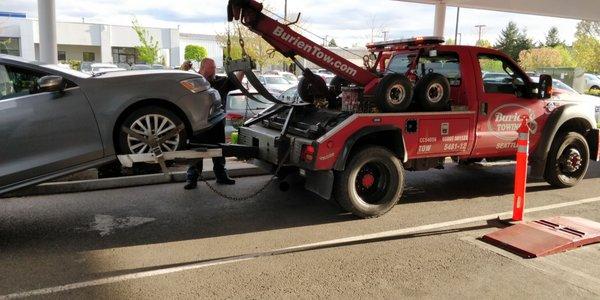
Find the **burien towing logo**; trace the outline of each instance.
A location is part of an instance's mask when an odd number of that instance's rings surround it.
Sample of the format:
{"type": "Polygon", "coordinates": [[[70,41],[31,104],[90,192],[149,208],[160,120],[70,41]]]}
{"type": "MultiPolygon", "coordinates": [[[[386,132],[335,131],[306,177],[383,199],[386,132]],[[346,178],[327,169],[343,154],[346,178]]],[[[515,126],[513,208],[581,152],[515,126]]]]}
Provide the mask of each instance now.
{"type": "Polygon", "coordinates": [[[274,35],[302,50],[314,56],[318,59],[330,65],[334,68],[351,76],[355,76],[357,74],[357,70],[346,64],[325,53],[321,47],[315,46],[309,44],[298,36],[294,36],[288,33],[286,33],[284,28],[278,25],[273,32],[274,35]]]}
{"type": "Polygon", "coordinates": [[[517,104],[506,104],[496,108],[489,117],[488,122],[488,131],[501,140],[511,141],[515,140],[517,132],[522,122],[521,117],[526,114],[529,115],[530,122],[530,126],[532,129],[532,133],[534,133],[537,126],[535,123],[535,115],[531,109],[517,104]],[[514,135],[508,135],[505,133],[514,133],[514,135]]]}

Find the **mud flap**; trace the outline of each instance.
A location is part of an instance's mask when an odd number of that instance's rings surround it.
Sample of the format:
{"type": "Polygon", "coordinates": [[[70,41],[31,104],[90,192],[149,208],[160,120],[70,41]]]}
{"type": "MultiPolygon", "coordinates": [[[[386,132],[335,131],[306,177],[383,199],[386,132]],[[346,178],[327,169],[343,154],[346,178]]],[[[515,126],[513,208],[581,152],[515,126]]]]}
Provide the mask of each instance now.
{"type": "Polygon", "coordinates": [[[334,181],[334,176],[333,171],[306,171],[306,178],[305,189],[314,193],[320,196],[325,199],[329,200],[331,198],[334,181]]]}

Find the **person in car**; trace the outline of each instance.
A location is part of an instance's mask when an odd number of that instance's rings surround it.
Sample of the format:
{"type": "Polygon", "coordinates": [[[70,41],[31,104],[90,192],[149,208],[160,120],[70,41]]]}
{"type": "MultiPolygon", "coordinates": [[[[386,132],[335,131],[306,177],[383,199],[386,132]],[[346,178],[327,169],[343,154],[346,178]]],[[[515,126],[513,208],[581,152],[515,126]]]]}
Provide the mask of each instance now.
{"type": "MultiPolygon", "coordinates": [[[[213,88],[218,91],[222,100],[223,108],[227,107],[226,104],[227,95],[232,91],[237,89],[236,85],[230,78],[216,75],[216,65],[214,60],[210,58],[206,58],[201,61],[200,68],[198,73],[207,79],[213,88]]],[[[228,175],[225,166],[226,161],[224,157],[215,157],[213,160],[213,170],[218,184],[227,185],[231,185],[235,184],[235,180],[231,179],[228,175]]],[[[208,132],[204,135],[206,138],[202,140],[202,143],[213,144],[225,143],[225,125],[226,121],[224,118],[220,123],[216,125],[208,132]]],[[[199,160],[188,167],[187,174],[186,185],[183,187],[187,190],[196,189],[199,176],[203,168],[203,161],[199,160]]],[[[244,76],[243,71],[235,74],[240,83],[244,76]]]]}

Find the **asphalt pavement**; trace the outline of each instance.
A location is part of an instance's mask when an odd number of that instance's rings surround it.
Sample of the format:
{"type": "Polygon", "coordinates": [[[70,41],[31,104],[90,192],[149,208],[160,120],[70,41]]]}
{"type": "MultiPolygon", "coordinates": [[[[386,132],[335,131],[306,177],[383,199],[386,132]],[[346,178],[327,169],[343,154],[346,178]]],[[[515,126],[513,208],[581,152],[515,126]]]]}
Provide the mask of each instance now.
{"type": "MultiPolygon", "coordinates": [[[[546,258],[525,260],[480,242],[477,238],[506,225],[494,217],[507,218],[512,207],[513,165],[485,166],[478,165],[467,167],[448,166],[446,170],[407,173],[406,191],[400,203],[386,215],[376,219],[362,220],[345,213],[334,203],[325,201],[295,185],[287,192],[282,192],[274,184],[256,199],[238,202],[221,199],[204,186],[194,191],[184,191],[181,184],[167,184],[71,194],[0,199],[0,295],[15,297],[126,299],[151,298],[412,298],[457,298],[542,299],[571,298],[598,299],[600,295],[600,246],[594,245],[546,258]]],[[[542,182],[529,182],[526,207],[535,211],[525,213],[528,219],[560,215],[577,216],[600,222],[600,164],[593,164],[586,179],[577,187],[570,189],[554,189],[542,182]]],[[[239,195],[251,193],[269,180],[268,176],[240,178],[236,187],[217,187],[223,191],[239,195]]]]}

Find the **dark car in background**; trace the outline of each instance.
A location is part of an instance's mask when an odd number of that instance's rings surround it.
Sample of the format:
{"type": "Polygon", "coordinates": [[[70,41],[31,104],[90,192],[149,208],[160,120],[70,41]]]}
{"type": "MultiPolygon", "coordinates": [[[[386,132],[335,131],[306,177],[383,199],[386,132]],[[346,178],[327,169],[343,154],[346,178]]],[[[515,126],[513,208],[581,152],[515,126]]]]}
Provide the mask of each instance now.
{"type": "Polygon", "coordinates": [[[183,123],[185,129],[163,143],[161,147],[165,152],[185,148],[187,138],[201,133],[211,128],[225,117],[219,95],[202,76],[194,73],[169,70],[128,71],[88,74],[55,66],[26,61],[12,56],[0,55],[0,158],[0,194],[15,189],[115,161],[116,154],[137,153],[150,153],[150,146],[121,131],[123,126],[146,136],[154,135],[160,137],[183,123]]]}

